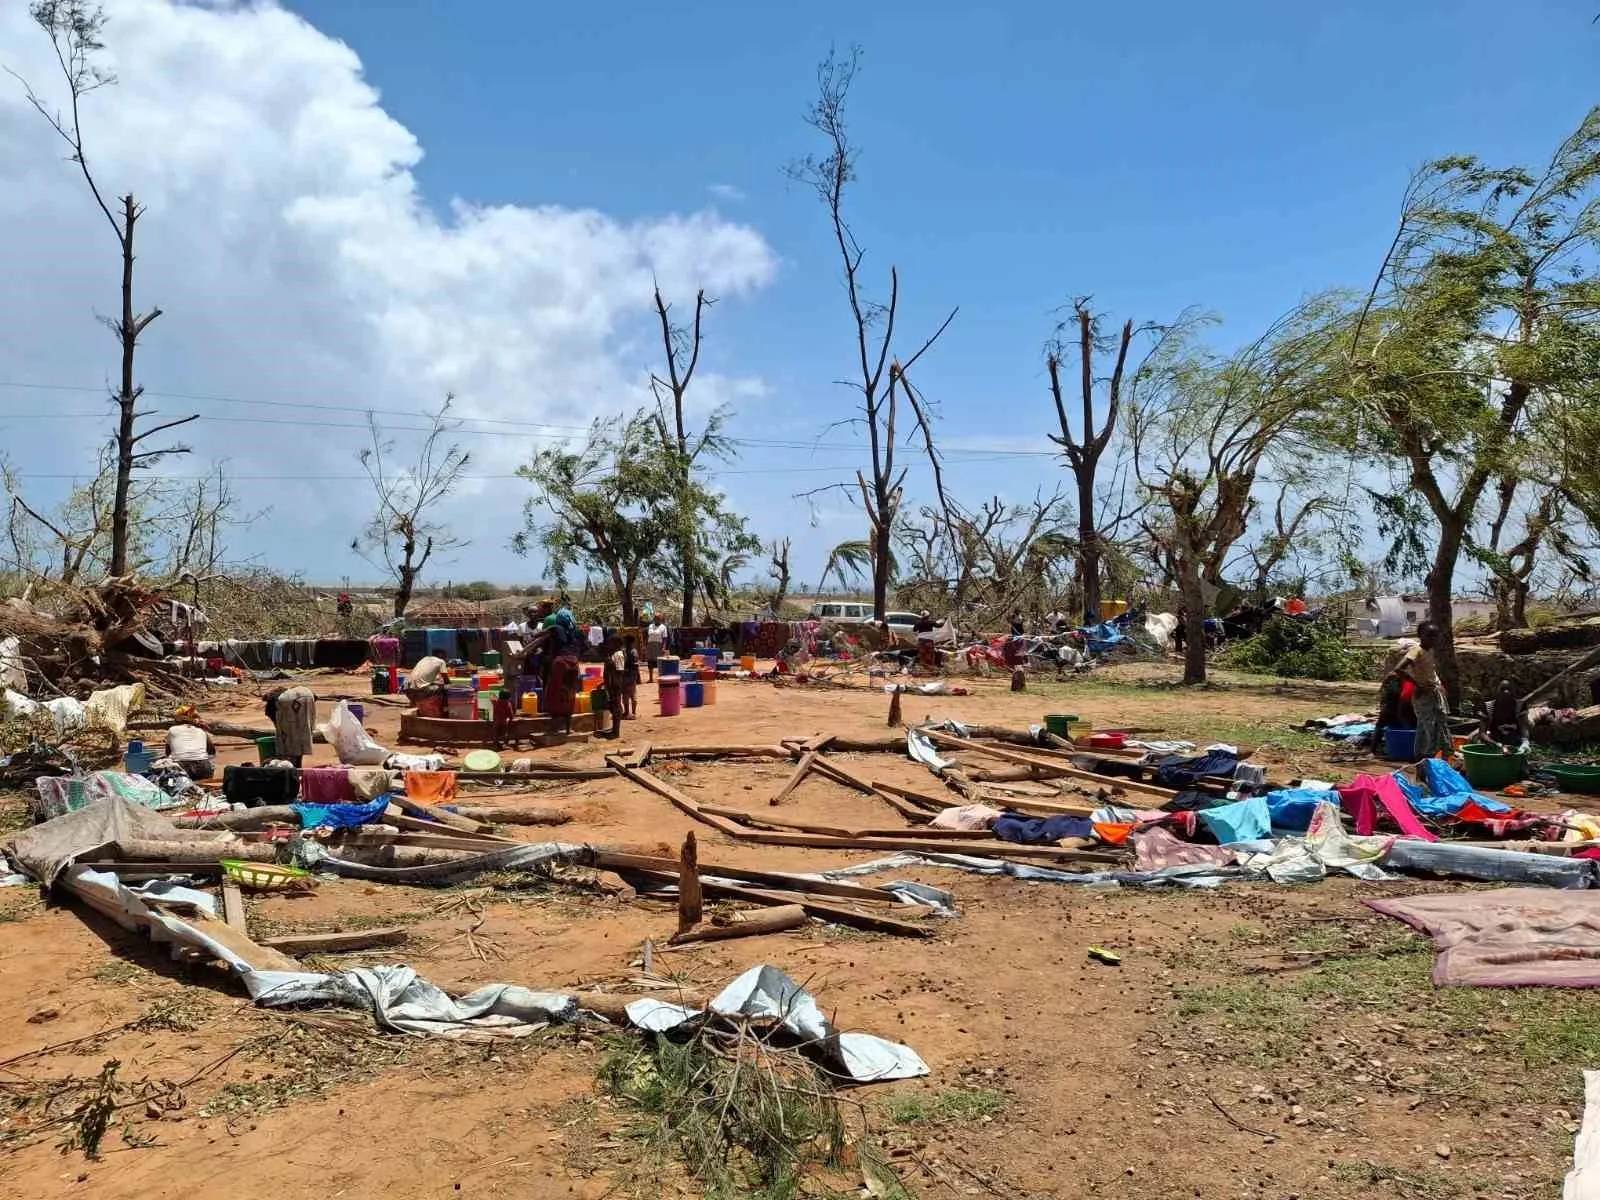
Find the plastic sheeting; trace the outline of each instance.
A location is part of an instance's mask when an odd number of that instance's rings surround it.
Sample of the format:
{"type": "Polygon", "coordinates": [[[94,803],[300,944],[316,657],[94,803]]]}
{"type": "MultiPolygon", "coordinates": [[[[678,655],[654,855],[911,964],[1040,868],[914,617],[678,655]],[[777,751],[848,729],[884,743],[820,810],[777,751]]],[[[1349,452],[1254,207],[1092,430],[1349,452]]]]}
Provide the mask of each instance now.
{"type": "Polygon", "coordinates": [[[389,750],[375,742],[351,712],[346,701],[341,700],[336,703],[327,721],[319,729],[328,743],[335,747],[341,763],[346,765],[381,766],[390,755],[389,750]]]}
{"type": "Polygon", "coordinates": [[[1462,878],[1490,881],[1525,883],[1565,889],[1589,888],[1595,885],[1595,861],[1474,846],[1403,839],[1396,839],[1384,859],[1384,865],[1396,869],[1441,873],[1462,878]]]}
{"type": "MultiPolygon", "coordinates": [[[[47,886],[75,859],[121,839],[204,841],[217,835],[191,830],[178,830],[169,820],[146,807],[142,807],[118,793],[105,799],[13,834],[6,848],[20,869],[47,886]]],[[[218,839],[232,844],[232,836],[224,835],[218,839]]],[[[115,779],[132,778],[113,773],[115,779]]]]}
{"type": "Polygon", "coordinates": [[[125,733],[129,714],[143,706],[146,690],[143,681],[135,683],[92,692],[84,707],[89,722],[111,729],[120,737],[125,733]]]}
{"type": "MultiPolygon", "coordinates": [[[[708,1006],[710,1013],[723,1017],[775,1020],[841,1074],[859,1083],[906,1079],[930,1074],[925,1062],[909,1047],[867,1034],[839,1032],[826,1018],[812,996],[776,967],[764,965],[750,968],[727,986],[708,1006]]],[[[666,1032],[701,1016],[701,1011],[653,999],[639,999],[628,1005],[626,1014],[636,1026],[654,1032],[666,1032]]]]}

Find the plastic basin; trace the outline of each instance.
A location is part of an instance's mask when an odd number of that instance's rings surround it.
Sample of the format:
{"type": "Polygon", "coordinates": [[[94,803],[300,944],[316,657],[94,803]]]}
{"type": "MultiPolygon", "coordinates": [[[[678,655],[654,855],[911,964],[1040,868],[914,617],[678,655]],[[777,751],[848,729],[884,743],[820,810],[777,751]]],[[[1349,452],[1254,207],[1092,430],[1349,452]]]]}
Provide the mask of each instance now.
{"type": "Polygon", "coordinates": [[[1510,785],[1523,778],[1526,772],[1526,755],[1522,753],[1506,753],[1496,747],[1473,744],[1469,744],[1462,749],[1465,776],[1476,789],[1499,789],[1510,785]]]}
{"type": "Polygon", "coordinates": [[[1561,789],[1568,792],[1591,795],[1600,794],[1600,765],[1589,764],[1585,765],[1552,765],[1544,769],[1548,774],[1555,778],[1561,789]]]}

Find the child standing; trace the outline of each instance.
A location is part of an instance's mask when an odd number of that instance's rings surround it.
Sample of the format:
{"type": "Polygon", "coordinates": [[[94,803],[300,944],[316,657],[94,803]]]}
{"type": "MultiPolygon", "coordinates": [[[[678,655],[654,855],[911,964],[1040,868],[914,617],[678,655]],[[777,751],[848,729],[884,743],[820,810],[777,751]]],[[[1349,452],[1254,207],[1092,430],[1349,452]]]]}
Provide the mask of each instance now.
{"type": "Polygon", "coordinates": [[[606,640],[605,647],[606,654],[603,681],[608,707],[612,720],[612,726],[609,736],[614,739],[620,738],[622,722],[624,718],[626,657],[619,640],[614,636],[606,640]]]}
{"type": "Polygon", "coordinates": [[[624,669],[623,674],[624,714],[629,719],[637,719],[637,692],[641,679],[640,659],[635,636],[630,634],[624,638],[624,669]]]}
{"type": "Polygon", "coordinates": [[[494,743],[497,750],[502,748],[509,734],[514,715],[514,708],[509,689],[500,688],[493,699],[491,713],[494,730],[494,743]]]}

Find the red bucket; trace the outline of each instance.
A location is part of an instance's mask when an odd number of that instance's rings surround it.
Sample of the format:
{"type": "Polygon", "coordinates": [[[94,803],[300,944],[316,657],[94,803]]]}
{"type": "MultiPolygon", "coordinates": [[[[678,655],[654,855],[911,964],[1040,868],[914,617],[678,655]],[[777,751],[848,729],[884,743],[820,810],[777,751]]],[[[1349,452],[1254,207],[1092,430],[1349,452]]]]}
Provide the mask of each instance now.
{"type": "Polygon", "coordinates": [[[1092,734],[1089,739],[1089,747],[1097,749],[1115,750],[1124,748],[1127,740],[1127,734],[1122,732],[1104,732],[1092,734]]]}

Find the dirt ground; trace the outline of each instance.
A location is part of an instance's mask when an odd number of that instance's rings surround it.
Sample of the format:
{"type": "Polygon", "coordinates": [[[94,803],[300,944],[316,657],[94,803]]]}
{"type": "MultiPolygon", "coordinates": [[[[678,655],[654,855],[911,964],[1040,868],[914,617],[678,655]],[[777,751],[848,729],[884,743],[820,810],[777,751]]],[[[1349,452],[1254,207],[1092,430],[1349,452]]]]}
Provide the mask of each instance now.
{"type": "MultiPolygon", "coordinates": [[[[911,1195],[929,1197],[1531,1197],[1556,1195],[1582,1105],[1581,1069],[1600,1053],[1600,1012],[1583,993],[1434,990],[1426,941],[1360,906],[1362,896],[1415,893],[1441,884],[1230,886],[1211,893],[1111,891],[990,879],[930,868],[897,872],[953,891],[962,914],[924,942],[825,927],[658,952],[654,971],[709,993],[753,963],[770,962],[806,984],[841,1025],[908,1042],[931,1066],[930,1078],[854,1092],[911,1195]],[[1119,952],[1120,968],[1090,960],[1091,945],[1119,952]]],[[[0,888],[0,1196],[186,1197],[596,1197],[661,1191],[700,1195],[693,1180],[641,1187],[630,1114],[597,1090],[598,1040],[568,1029],[489,1047],[387,1037],[337,1015],[256,1012],[217,970],[170,964],[139,940],[75,907],[46,907],[30,888],[0,888]],[[30,1133],[47,1113],[48,1081],[96,1075],[113,1059],[121,1082],[144,1081],[138,1100],[110,1116],[99,1160],[30,1133]]],[[[617,899],[597,876],[553,883],[494,879],[465,888],[431,890],[329,880],[307,896],[250,898],[247,912],[254,935],[406,924],[405,946],[314,961],[320,966],[401,960],[448,989],[504,981],[551,989],[603,986],[629,991],[644,940],[671,934],[674,914],[661,902],[617,899]],[[465,937],[482,912],[478,958],[465,937]]],[[[1259,746],[1274,778],[1346,778],[1360,770],[1289,727],[1310,717],[1369,707],[1372,688],[1233,681],[1196,692],[1175,689],[1167,668],[1145,666],[1011,694],[1000,681],[976,681],[969,697],[905,698],[905,719],[948,718],[1021,727],[1052,711],[1076,711],[1099,726],[1259,746]]],[[[872,690],[782,688],[753,682],[722,685],[717,706],[659,719],[647,684],[622,743],[774,742],[783,736],[882,734],[888,698],[872,690]]],[[[733,843],[621,778],[547,787],[538,801],[573,815],[560,829],[513,827],[511,836],[662,851],[696,830],[702,861],[816,871],[869,855],[733,843]]],[[[745,761],[685,766],[667,777],[698,799],[753,809],[779,788],[791,765],[745,761]]],[[[883,827],[897,820],[883,805],[813,776],[784,807],[790,818],[883,827]]],[[[930,788],[927,772],[899,756],[840,756],[870,777],[930,788]]],[[[539,751],[533,757],[596,762],[610,742],[539,751]]],[[[391,745],[400,710],[368,706],[373,735],[391,745]]],[[[316,678],[319,696],[361,694],[359,677],[316,678]]],[[[261,714],[254,697],[219,696],[206,712],[261,714]]],[[[254,751],[234,742],[223,761],[250,761],[254,751]]]]}

